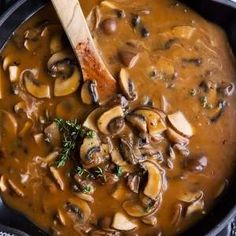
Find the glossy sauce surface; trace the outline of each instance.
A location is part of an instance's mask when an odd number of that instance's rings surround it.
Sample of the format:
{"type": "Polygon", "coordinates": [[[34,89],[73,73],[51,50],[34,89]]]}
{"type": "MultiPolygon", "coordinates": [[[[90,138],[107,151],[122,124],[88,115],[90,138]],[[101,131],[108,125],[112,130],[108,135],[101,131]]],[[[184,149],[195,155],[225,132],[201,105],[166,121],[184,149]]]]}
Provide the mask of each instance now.
{"type": "Polygon", "coordinates": [[[81,100],[81,90],[84,86],[80,72],[77,77],[79,82],[75,89],[69,86],[64,89],[68,94],[55,96],[57,91],[55,80],[68,81],[73,75],[65,76],[68,63],[75,71],[77,67],[69,45],[52,8],[48,6],[34,16],[19,29],[1,53],[0,82],[0,185],[2,195],[8,204],[27,215],[30,219],[50,234],[61,235],[175,235],[189,227],[207,212],[225,189],[235,168],[236,136],[235,127],[236,117],[236,98],[234,87],[236,74],[235,59],[232,54],[225,35],[221,29],[203,19],[186,7],[168,0],[112,1],[91,1],[81,0],[85,14],[89,16],[89,25],[103,57],[109,69],[119,82],[121,69],[125,70],[133,84],[136,96],[128,96],[120,85],[120,92],[128,101],[128,108],[124,108],[120,102],[113,101],[105,105],[96,103],[92,105],[84,104],[81,100]],[[117,134],[106,134],[98,126],[95,131],[100,138],[104,161],[91,166],[81,160],[81,145],[86,137],[79,137],[70,160],[60,167],[58,165],[67,133],[60,132],[60,141],[55,141],[55,135],[44,130],[59,118],[72,121],[76,120],[82,125],[87,116],[96,108],[101,108],[95,120],[95,127],[100,125],[97,121],[102,114],[116,106],[121,107],[124,111],[125,128],[117,134]],[[143,117],[143,110],[154,112],[164,124],[164,129],[152,135],[150,126],[148,132],[140,132],[128,117],[138,113],[143,117]],[[120,140],[132,139],[133,150],[143,134],[147,136],[152,145],[147,148],[150,153],[141,154],[143,160],[133,163],[120,148],[120,140]],[[47,66],[51,56],[59,51],[69,55],[69,62],[63,60],[63,76],[57,71],[52,74],[53,67],[47,66]],[[132,216],[124,208],[124,203],[132,199],[143,203],[143,216],[132,216]],[[152,183],[152,191],[160,183],[158,195],[151,199],[146,188],[151,177],[158,172],[161,176],[152,183]],[[114,223],[114,214],[121,213],[129,223],[126,229],[118,230],[114,223]],[[129,176],[139,176],[141,180],[137,193],[131,190],[128,184],[129,176]],[[111,157],[115,149],[121,152],[126,164],[118,165],[111,157]],[[17,75],[14,81],[10,82],[9,66],[17,66],[17,75]],[[171,119],[176,114],[181,116],[180,129],[171,119]],[[81,201],[81,192],[92,197],[81,201]],[[108,138],[112,141],[113,150],[108,148],[108,138]],[[95,180],[87,176],[86,171],[90,172],[95,176],[95,180]],[[175,138],[167,133],[170,128],[175,134],[175,138]],[[81,188],[81,179],[86,182],[86,188],[81,188]],[[36,90],[29,86],[33,80],[36,85],[36,90]],[[154,165],[153,175],[148,165],[154,165]],[[62,183],[55,177],[59,173],[62,183]],[[77,204],[77,211],[70,206],[77,204]],[[121,191],[114,197],[118,187],[121,191]],[[28,77],[24,70],[30,70],[28,77]],[[86,213],[90,217],[86,221],[86,213]],[[16,105],[21,106],[18,111],[16,105]],[[52,43],[55,38],[57,43],[52,43]]]}

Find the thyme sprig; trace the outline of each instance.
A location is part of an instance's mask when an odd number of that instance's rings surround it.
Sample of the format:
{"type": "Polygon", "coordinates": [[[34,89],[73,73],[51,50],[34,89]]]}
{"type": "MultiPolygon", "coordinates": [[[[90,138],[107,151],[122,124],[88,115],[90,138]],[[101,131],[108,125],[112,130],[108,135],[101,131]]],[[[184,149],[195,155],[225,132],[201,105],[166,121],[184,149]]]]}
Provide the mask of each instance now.
{"type": "Polygon", "coordinates": [[[84,138],[86,137],[91,138],[95,135],[94,131],[88,129],[79,124],[77,120],[72,120],[74,121],[69,120],[65,120],[61,118],[57,118],[54,120],[63,136],[62,147],[62,149],[56,162],[56,165],[59,169],[59,167],[63,167],[70,158],[76,146],[76,142],[78,138],[84,138]]]}

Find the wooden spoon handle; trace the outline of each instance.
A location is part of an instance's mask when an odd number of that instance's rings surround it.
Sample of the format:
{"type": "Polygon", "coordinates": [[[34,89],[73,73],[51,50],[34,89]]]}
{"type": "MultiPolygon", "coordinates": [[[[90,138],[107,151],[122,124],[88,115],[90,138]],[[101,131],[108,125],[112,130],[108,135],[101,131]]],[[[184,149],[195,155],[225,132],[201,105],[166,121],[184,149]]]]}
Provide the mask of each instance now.
{"type": "Polygon", "coordinates": [[[115,94],[117,90],[116,85],[116,81],[107,69],[96,48],[85,18],[79,2],[78,0],[51,0],[65,30],[78,59],[80,63],[83,75],[83,80],[96,80],[99,97],[100,101],[103,102],[107,100],[115,94]]]}

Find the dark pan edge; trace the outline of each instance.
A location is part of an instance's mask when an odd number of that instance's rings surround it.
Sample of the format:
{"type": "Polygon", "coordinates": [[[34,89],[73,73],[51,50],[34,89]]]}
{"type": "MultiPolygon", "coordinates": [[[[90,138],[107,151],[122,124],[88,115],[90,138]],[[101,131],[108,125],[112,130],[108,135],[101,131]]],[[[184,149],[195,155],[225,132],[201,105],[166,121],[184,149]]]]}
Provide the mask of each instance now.
{"type": "Polygon", "coordinates": [[[0,21],[1,34],[0,35],[0,51],[2,50],[7,42],[11,37],[13,33],[14,32],[15,32],[20,25],[26,21],[33,15],[43,7],[48,1],[46,0],[19,0],[5,13],[1,16],[0,21]]]}
{"type": "MultiPolygon", "coordinates": [[[[30,18],[34,14],[42,8],[47,1],[45,0],[19,0],[15,5],[0,18],[0,26],[1,30],[0,39],[0,51],[2,50],[14,31],[24,22],[30,18]],[[19,9],[23,9],[21,13],[19,9]]],[[[230,221],[233,217],[236,212],[236,204],[232,209],[222,216],[223,219],[219,220],[218,224],[213,226],[215,228],[208,230],[203,230],[206,232],[203,234],[197,234],[201,232],[195,232],[195,235],[201,235],[214,236],[218,234],[230,221]]],[[[236,8],[236,3],[228,1],[220,0],[212,0],[217,3],[222,3],[231,7],[236,8]]],[[[230,193],[226,193],[219,201],[223,206],[222,201],[227,201],[227,197],[230,193]]],[[[206,221],[208,217],[215,217],[211,212],[207,216],[203,218],[203,220],[199,222],[206,221]]],[[[191,228],[196,230],[202,226],[198,223],[191,228]]],[[[235,182],[231,188],[231,189],[235,186],[235,182]]],[[[231,192],[232,195],[232,190],[231,192]]]]}

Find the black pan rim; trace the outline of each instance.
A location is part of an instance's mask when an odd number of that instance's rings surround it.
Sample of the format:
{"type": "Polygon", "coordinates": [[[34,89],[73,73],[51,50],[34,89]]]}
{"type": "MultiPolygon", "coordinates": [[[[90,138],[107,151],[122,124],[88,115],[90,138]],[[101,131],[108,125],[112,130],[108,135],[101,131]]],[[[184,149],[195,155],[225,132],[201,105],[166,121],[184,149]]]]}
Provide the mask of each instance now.
{"type": "MultiPolygon", "coordinates": [[[[18,0],[13,6],[0,17],[0,52],[2,51],[9,40],[17,29],[26,21],[45,6],[49,0],[18,0]]],[[[230,221],[234,217],[236,213],[236,201],[233,207],[227,212],[217,224],[213,225],[210,229],[206,229],[202,235],[209,236],[214,236],[221,232],[230,221]]],[[[201,220],[191,227],[191,228],[182,234],[187,235],[191,235],[187,232],[193,232],[192,229],[196,229],[201,226],[202,221],[207,221],[207,217],[213,217],[210,212],[208,216],[208,214],[201,220]]],[[[228,6],[236,10],[236,3],[229,0],[211,0],[211,1],[228,6]]],[[[201,234],[195,234],[199,236],[201,234]]]]}

